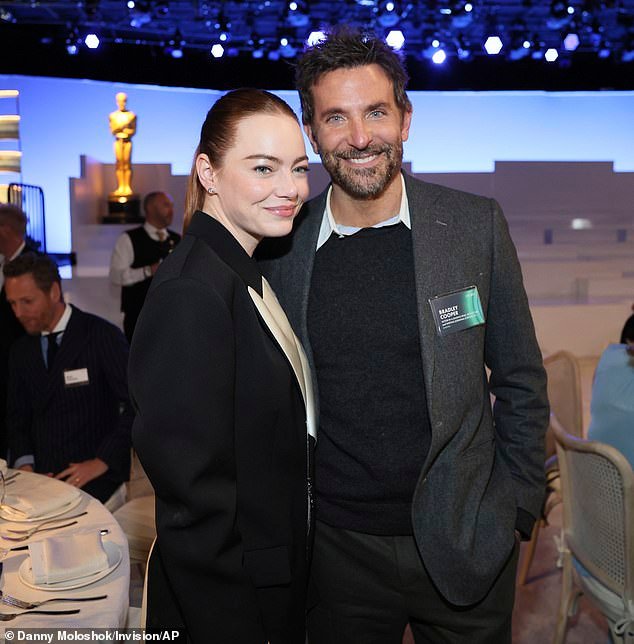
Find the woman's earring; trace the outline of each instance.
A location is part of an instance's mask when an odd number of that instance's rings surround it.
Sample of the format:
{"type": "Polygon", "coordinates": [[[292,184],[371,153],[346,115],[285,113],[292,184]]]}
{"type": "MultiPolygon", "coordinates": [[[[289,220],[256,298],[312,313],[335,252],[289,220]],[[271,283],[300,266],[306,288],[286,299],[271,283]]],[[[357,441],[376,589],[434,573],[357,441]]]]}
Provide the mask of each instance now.
{"type": "Polygon", "coordinates": [[[211,195],[216,194],[216,192],[213,187],[208,187],[207,190],[208,194],[211,195]]]}

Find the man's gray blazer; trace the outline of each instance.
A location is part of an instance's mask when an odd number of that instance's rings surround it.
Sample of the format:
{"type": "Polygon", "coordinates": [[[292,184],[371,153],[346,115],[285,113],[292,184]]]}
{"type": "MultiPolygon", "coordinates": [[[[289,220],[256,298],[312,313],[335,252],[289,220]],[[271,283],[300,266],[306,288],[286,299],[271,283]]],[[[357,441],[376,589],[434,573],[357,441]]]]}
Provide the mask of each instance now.
{"type": "MultiPolygon", "coordinates": [[[[415,538],[425,566],[443,597],[457,605],[471,605],[484,597],[512,551],[518,508],[539,518],[545,489],[543,440],[549,417],[545,375],[516,254],[502,211],[494,200],[405,177],[412,227],[417,305],[425,388],[433,440],[426,458],[421,460],[421,471],[412,502],[412,521],[415,538]],[[429,299],[474,285],[478,288],[486,324],[441,337],[436,330],[429,299]],[[495,398],[492,414],[490,392],[495,398]],[[488,383],[485,365],[491,370],[488,383]]],[[[263,272],[268,277],[305,349],[314,372],[314,365],[307,325],[307,309],[314,255],[326,197],[325,192],[305,205],[291,237],[265,242],[259,252],[263,272]]]]}

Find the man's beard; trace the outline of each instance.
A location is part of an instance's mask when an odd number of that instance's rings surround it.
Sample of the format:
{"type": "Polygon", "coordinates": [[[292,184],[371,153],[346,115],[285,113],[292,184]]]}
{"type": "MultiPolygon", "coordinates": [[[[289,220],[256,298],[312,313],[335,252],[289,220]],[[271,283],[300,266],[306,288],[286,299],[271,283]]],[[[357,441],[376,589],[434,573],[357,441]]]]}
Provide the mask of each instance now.
{"type": "Polygon", "coordinates": [[[379,197],[386,189],[401,169],[403,150],[402,144],[399,140],[396,145],[387,144],[380,146],[369,147],[364,150],[350,150],[343,152],[325,152],[320,150],[321,159],[334,184],[338,186],[351,197],[359,199],[373,199],[379,197]],[[384,162],[370,168],[355,168],[343,163],[346,159],[355,158],[362,158],[373,154],[382,155],[384,162]]]}

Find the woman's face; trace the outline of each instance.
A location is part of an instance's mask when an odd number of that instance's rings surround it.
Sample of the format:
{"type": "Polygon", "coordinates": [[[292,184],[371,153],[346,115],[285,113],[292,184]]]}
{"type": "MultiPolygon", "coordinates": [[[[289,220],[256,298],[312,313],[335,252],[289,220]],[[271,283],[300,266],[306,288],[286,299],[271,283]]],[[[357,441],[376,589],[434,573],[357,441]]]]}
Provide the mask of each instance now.
{"type": "MultiPolygon", "coordinates": [[[[227,151],[220,168],[210,168],[211,184],[216,194],[205,196],[205,210],[224,224],[251,256],[261,238],[284,236],[291,232],[293,220],[309,192],[307,176],[308,162],[302,133],[296,120],[284,114],[258,114],[242,119],[237,125],[234,145],[227,151]]],[[[209,181],[204,183],[204,174],[200,181],[209,188],[209,181]]]]}

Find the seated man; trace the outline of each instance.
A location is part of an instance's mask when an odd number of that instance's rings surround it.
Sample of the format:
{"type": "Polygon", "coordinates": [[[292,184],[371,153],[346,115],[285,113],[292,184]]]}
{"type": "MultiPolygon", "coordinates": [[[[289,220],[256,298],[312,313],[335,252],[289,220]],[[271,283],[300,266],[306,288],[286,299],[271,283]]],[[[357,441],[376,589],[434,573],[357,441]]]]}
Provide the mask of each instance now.
{"type": "Polygon", "coordinates": [[[25,253],[4,266],[5,287],[8,301],[27,334],[15,342],[10,352],[7,422],[10,461],[14,467],[52,475],[84,490],[104,502],[129,478],[130,463],[132,412],[128,399],[127,380],[128,345],[121,331],[110,323],[64,302],[57,264],[47,256],[25,253]]]}
{"type": "Polygon", "coordinates": [[[143,225],[120,234],[113,250],[109,275],[112,283],[117,286],[121,286],[121,309],[124,314],[123,327],[127,339],[130,343],[134,329],[154,274],[160,263],[173,249],[180,240],[180,235],[168,228],[173,218],[173,201],[167,193],[158,191],[147,194],[142,203],[146,221],[143,225]]]}
{"type": "MultiPolygon", "coordinates": [[[[6,430],[5,426],[6,408],[7,376],[9,350],[13,342],[24,334],[24,329],[15,317],[6,299],[3,276],[0,270],[0,458],[6,458],[6,430]]],[[[27,218],[23,210],[15,204],[1,203],[0,208],[0,267],[23,253],[36,250],[28,245],[26,236],[27,218]]]]}
{"type": "Polygon", "coordinates": [[[623,331],[623,344],[611,344],[604,351],[595,370],[591,401],[591,421],[588,431],[588,438],[612,445],[620,451],[634,468],[634,325],[626,326],[623,331]]]}

